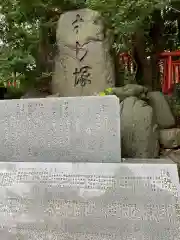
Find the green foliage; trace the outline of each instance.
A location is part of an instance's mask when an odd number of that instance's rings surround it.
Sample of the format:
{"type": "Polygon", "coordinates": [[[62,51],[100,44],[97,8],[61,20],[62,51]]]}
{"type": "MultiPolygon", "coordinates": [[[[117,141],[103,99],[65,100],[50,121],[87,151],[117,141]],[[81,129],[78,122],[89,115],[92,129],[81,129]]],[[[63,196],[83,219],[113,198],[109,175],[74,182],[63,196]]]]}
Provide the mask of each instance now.
{"type": "MultiPolygon", "coordinates": [[[[21,88],[25,88],[30,85],[34,85],[39,78],[46,79],[45,75],[50,76],[52,68],[49,64],[49,56],[54,50],[56,46],[55,35],[56,25],[61,13],[68,10],[86,7],[99,11],[104,16],[105,24],[111,31],[114,37],[114,47],[117,52],[131,52],[134,44],[134,35],[140,31],[145,37],[146,53],[151,53],[153,48],[153,44],[150,33],[152,25],[156,23],[156,19],[153,13],[158,10],[162,11],[163,19],[166,24],[163,34],[166,44],[169,49],[180,47],[179,41],[178,28],[176,22],[178,17],[177,14],[167,8],[170,1],[167,0],[80,0],[32,0],[29,2],[26,0],[1,0],[0,7],[0,42],[3,42],[0,46],[0,83],[6,83],[10,80],[21,81],[21,88]]],[[[179,1],[172,0],[171,3],[173,7],[180,9],[179,1]]]]}
{"type": "Polygon", "coordinates": [[[1,39],[3,43],[0,49],[0,82],[19,81],[23,83],[30,79],[28,77],[33,75],[35,68],[35,57],[39,35],[38,37],[38,28],[37,24],[32,23],[28,23],[25,18],[20,7],[16,1],[8,0],[10,1],[2,1],[1,6],[2,22],[1,20],[0,27],[1,39]]]}
{"type": "Polygon", "coordinates": [[[133,40],[133,34],[140,30],[148,32],[151,26],[151,14],[157,9],[164,9],[168,2],[167,0],[109,0],[88,0],[87,2],[89,6],[93,9],[100,11],[105,18],[107,26],[112,29],[116,40],[114,46],[117,50],[123,52],[128,51],[132,48],[133,40]]]}
{"type": "Polygon", "coordinates": [[[30,85],[34,85],[37,80],[37,78],[44,77],[43,71],[46,70],[46,66],[41,67],[40,61],[45,53],[49,45],[53,45],[55,42],[55,35],[52,34],[53,30],[55,32],[57,21],[62,11],[68,10],[83,6],[84,1],[66,0],[62,1],[56,0],[33,0],[29,2],[25,0],[1,0],[0,7],[0,43],[3,42],[0,46],[0,84],[6,83],[10,81],[20,81],[22,89],[23,88],[30,85]],[[52,37],[53,44],[49,41],[50,37],[52,37]],[[44,43],[47,38],[47,43],[44,43]]]}

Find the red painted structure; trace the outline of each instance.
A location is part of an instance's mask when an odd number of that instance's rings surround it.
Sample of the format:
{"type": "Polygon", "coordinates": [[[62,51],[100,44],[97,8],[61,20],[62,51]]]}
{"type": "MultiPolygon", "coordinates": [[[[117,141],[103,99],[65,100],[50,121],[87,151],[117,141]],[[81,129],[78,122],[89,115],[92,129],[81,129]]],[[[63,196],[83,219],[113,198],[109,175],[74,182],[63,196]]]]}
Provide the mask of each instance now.
{"type": "Polygon", "coordinates": [[[132,74],[134,71],[135,66],[134,65],[133,59],[131,55],[127,53],[120,53],[119,56],[119,64],[124,66],[125,70],[126,70],[130,73],[132,74]]]}
{"type": "MultiPolygon", "coordinates": [[[[173,91],[174,84],[180,83],[180,55],[180,51],[176,51],[170,52],[166,51],[160,54],[160,65],[159,63],[161,75],[162,78],[160,79],[162,88],[162,92],[165,94],[171,95],[173,91]],[[179,60],[176,59],[178,59],[179,57],[179,60]]],[[[119,54],[119,64],[124,66],[124,69],[130,73],[132,73],[134,72],[136,67],[135,66],[132,57],[127,53],[123,53],[119,54]]]]}
{"type": "Polygon", "coordinates": [[[174,60],[174,57],[180,57],[180,51],[175,51],[171,52],[164,52],[160,54],[160,61],[162,64],[162,71],[163,75],[162,84],[162,92],[169,95],[172,94],[174,84],[180,83],[180,60],[174,60]]]}
{"type": "Polygon", "coordinates": [[[19,84],[15,81],[7,81],[9,82],[5,82],[4,85],[6,87],[16,87],[17,88],[19,84]]]}

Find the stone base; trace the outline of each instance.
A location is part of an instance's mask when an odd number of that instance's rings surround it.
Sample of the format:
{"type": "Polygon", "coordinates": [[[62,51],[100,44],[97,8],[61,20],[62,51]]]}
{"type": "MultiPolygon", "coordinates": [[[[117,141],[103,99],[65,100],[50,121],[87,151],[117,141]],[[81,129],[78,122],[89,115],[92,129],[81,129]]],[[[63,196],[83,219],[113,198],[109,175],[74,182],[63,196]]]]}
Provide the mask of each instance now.
{"type": "Polygon", "coordinates": [[[16,239],[17,236],[23,239],[28,239],[38,232],[39,239],[50,234],[51,239],[59,236],[63,239],[73,239],[77,238],[82,239],[103,239],[107,237],[109,240],[128,239],[136,239],[140,240],[145,239],[172,240],[179,239],[180,234],[179,201],[178,197],[179,191],[179,185],[176,165],[168,162],[165,160],[159,160],[164,164],[154,163],[147,164],[141,163],[128,163],[128,160],[123,163],[51,163],[0,163],[0,175],[2,176],[0,192],[1,199],[0,220],[1,227],[0,232],[1,239],[16,239]],[[16,209],[12,207],[12,200],[15,205],[16,209]],[[11,207],[11,213],[9,213],[8,207],[11,207]]]}

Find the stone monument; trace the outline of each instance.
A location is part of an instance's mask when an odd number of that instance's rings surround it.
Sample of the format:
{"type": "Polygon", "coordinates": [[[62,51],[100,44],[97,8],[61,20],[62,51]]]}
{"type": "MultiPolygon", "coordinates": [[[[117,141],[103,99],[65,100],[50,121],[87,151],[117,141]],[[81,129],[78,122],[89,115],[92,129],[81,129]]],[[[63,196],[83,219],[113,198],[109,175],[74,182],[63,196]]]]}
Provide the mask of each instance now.
{"type": "Polygon", "coordinates": [[[107,96],[103,97],[95,96],[86,97],[56,98],[36,99],[4,100],[0,101],[0,161],[10,161],[63,162],[112,162],[121,162],[120,141],[120,131],[119,100],[114,96],[107,96]]]}
{"type": "Polygon", "coordinates": [[[83,96],[92,95],[96,92],[104,91],[104,88],[113,87],[115,82],[114,73],[114,68],[110,52],[112,42],[110,42],[109,34],[105,30],[103,26],[103,22],[98,12],[88,9],[79,9],[81,10],[70,11],[62,14],[59,20],[57,30],[57,43],[59,51],[57,57],[56,56],[55,72],[52,82],[52,90],[53,94],[59,93],[62,96],[83,96]]]}
{"type": "Polygon", "coordinates": [[[165,162],[161,159],[161,163],[152,164],[132,163],[90,163],[0,163],[0,227],[0,235],[1,239],[24,239],[28,240],[41,239],[51,240],[54,239],[68,240],[66,239],[109,240],[180,240],[180,216],[179,193],[179,184],[176,165],[165,162]]]}

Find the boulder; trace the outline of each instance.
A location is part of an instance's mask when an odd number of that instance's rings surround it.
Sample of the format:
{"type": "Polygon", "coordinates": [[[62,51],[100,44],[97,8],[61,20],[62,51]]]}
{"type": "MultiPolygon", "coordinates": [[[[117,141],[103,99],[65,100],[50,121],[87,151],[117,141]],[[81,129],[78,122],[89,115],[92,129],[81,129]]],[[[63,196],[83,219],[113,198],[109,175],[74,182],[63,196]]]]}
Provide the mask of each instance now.
{"type": "Polygon", "coordinates": [[[119,101],[123,101],[123,100],[128,97],[135,96],[141,99],[145,99],[147,98],[148,88],[145,87],[137,84],[128,84],[122,87],[112,88],[113,93],[121,100],[119,101]]]}
{"type": "Polygon", "coordinates": [[[159,135],[158,126],[156,123],[152,107],[150,107],[144,100],[140,100],[136,97],[129,97],[120,103],[121,109],[121,128],[122,150],[122,157],[135,158],[154,158],[158,157],[159,151],[159,135]]]}
{"type": "Polygon", "coordinates": [[[58,22],[57,31],[57,37],[58,55],[56,56],[55,71],[52,81],[52,94],[60,93],[61,96],[84,96],[93,95],[94,92],[100,92],[107,88],[115,86],[114,67],[110,52],[112,42],[110,38],[110,34],[106,33],[103,24],[102,18],[98,12],[88,9],[79,9],[81,10],[70,11],[62,14],[58,22]]]}
{"type": "Polygon", "coordinates": [[[175,124],[175,119],[172,113],[169,105],[164,95],[160,92],[156,91],[157,92],[150,92],[148,93],[149,103],[152,108],[153,108],[156,118],[158,124],[161,129],[168,128],[170,128],[174,126],[175,124]]]}
{"type": "Polygon", "coordinates": [[[175,128],[171,129],[164,129],[160,130],[160,140],[159,140],[161,145],[162,145],[163,148],[167,148],[169,149],[176,148],[180,146],[180,129],[178,128],[175,128]]]}

